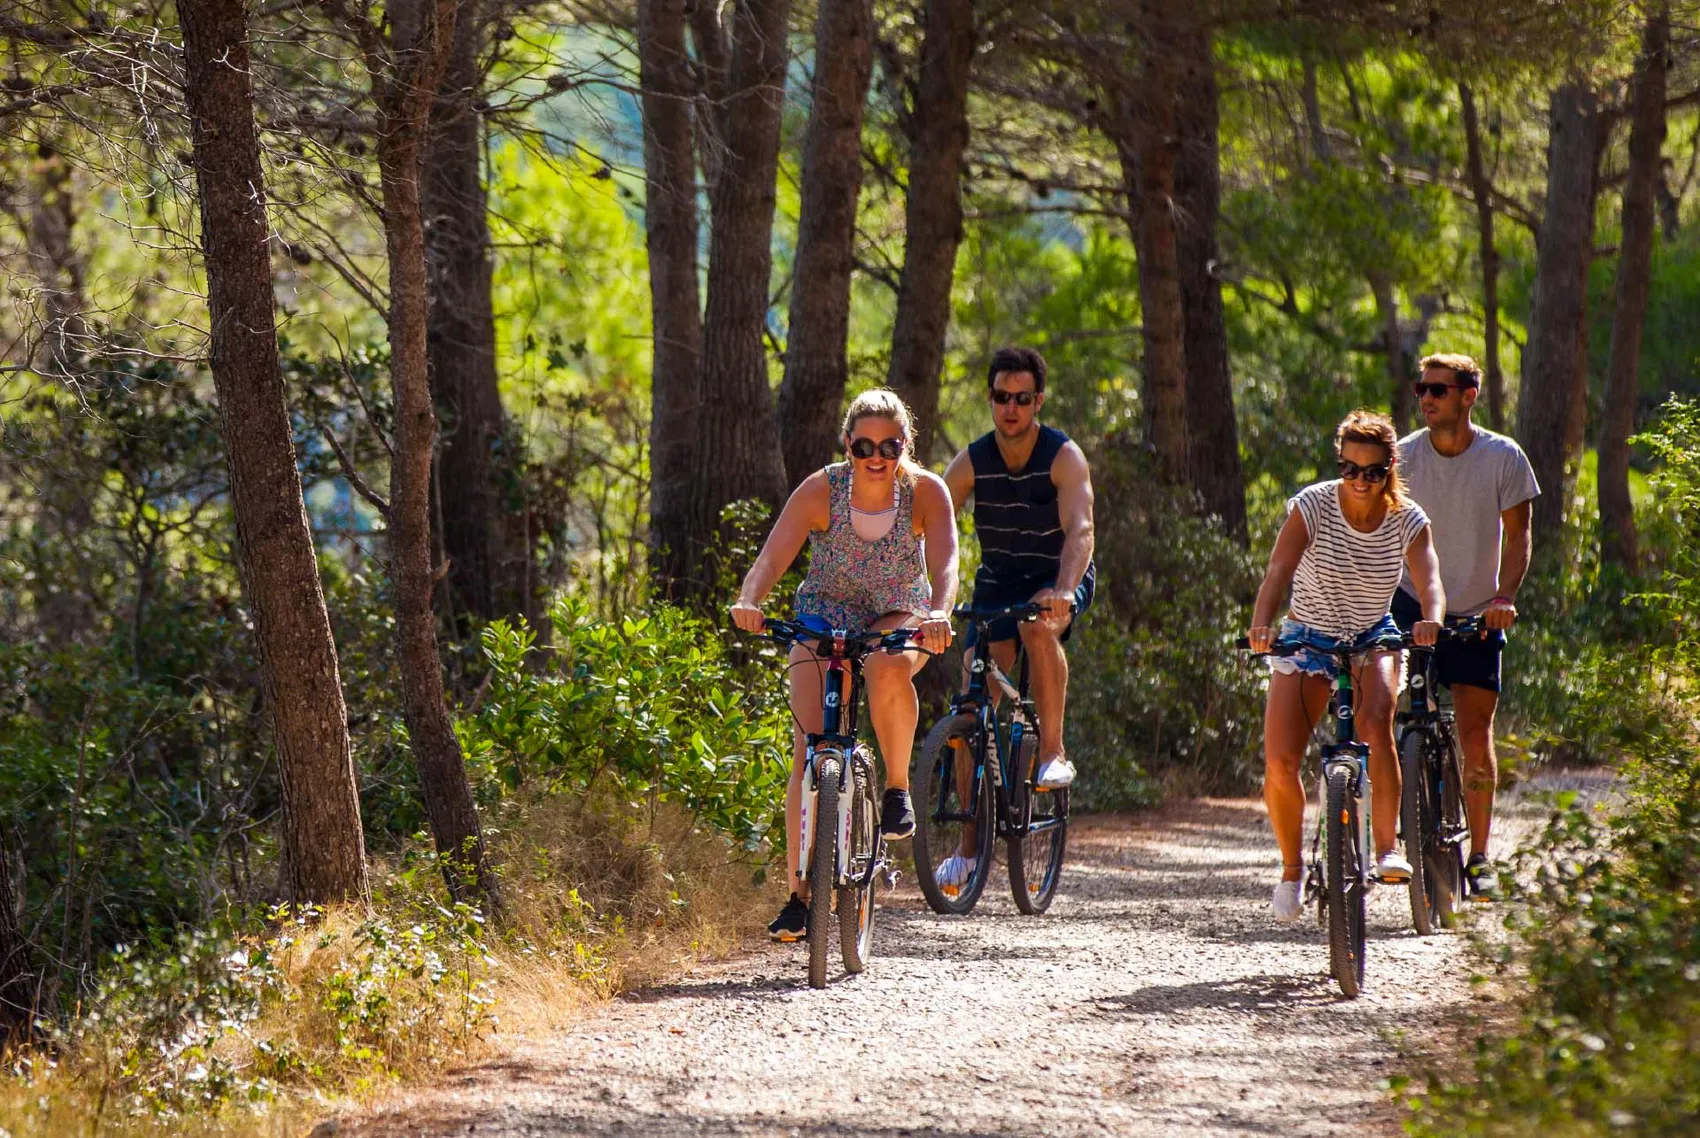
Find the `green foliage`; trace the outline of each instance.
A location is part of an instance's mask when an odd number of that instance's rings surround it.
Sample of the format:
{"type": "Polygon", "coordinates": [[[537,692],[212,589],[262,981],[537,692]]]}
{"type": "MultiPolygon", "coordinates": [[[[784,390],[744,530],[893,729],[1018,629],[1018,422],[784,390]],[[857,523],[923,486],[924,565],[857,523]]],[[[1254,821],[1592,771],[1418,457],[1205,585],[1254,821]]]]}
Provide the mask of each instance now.
{"type": "Polygon", "coordinates": [[[778,834],[790,748],[790,725],[779,677],[782,665],[771,650],[759,650],[753,663],[763,669],[757,683],[731,656],[711,624],[668,605],[613,620],[595,619],[581,598],[563,597],[552,611],[554,642],[547,654],[538,653],[531,630],[498,622],[485,630],[483,644],[492,680],[481,710],[460,722],[461,738],[486,800],[537,781],[556,792],[581,793],[593,788],[631,803],[676,802],[701,821],[753,849],[773,832],[778,834]]]}

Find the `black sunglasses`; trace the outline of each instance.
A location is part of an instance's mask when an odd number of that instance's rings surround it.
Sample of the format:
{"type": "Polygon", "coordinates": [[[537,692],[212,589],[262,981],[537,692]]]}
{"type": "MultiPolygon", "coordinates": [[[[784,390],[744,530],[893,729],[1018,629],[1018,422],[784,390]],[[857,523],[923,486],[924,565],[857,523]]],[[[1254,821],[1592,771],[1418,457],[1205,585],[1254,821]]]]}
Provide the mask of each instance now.
{"type": "Polygon", "coordinates": [[[1428,395],[1438,399],[1445,398],[1448,391],[1465,389],[1467,385],[1460,384],[1428,383],[1419,381],[1412,384],[1413,393],[1419,398],[1428,395]]]}
{"type": "Polygon", "coordinates": [[[897,460],[904,452],[903,440],[892,438],[883,440],[876,444],[873,440],[865,437],[858,437],[849,444],[849,453],[857,459],[866,460],[872,458],[877,452],[881,458],[891,461],[897,460]]]}
{"type": "Polygon", "coordinates": [[[1341,479],[1349,481],[1360,478],[1371,484],[1379,484],[1388,477],[1392,465],[1386,463],[1364,466],[1342,459],[1338,463],[1338,469],[1341,479]]]}
{"type": "Polygon", "coordinates": [[[1013,400],[1021,407],[1027,407],[1033,404],[1038,394],[1030,391],[1011,392],[993,389],[989,391],[989,399],[995,404],[1001,406],[1013,400]]]}

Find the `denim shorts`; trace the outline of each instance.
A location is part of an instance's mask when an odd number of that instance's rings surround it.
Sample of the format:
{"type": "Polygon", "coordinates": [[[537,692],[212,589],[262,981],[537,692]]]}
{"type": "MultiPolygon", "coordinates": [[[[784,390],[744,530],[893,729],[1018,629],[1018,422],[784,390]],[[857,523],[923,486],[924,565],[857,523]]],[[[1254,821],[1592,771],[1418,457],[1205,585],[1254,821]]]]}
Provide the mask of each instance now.
{"type": "MultiPolygon", "coordinates": [[[[1333,652],[1348,643],[1297,621],[1283,618],[1276,637],[1276,643],[1300,643],[1304,648],[1292,656],[1271,656],[1268,663],[1273,671],[1289,674],[1313,675],[1332,680],[1337,675],[1338,665],[1333,652]]],[[[1353,664],[1360,664],[1378,652],[1399,650],[1401,634],[1391,615],[1385,615],[1380,622],[1351,640],[1353,664]]]]}

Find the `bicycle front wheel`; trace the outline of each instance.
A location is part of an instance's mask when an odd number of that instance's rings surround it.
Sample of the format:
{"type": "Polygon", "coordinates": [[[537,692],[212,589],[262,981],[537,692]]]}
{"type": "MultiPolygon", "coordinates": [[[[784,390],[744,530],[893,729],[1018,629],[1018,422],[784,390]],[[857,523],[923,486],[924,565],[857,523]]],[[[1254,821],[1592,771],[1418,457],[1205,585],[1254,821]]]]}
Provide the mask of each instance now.
{"type": "Polygon", "coordinates": [[[1060,879],[1065,851],[1068,821],[1068,790],[1064,788],[1051,791],[1037,790],[1026,778],[1012,787],[1018,832],[1010,836],[1007,843],[1010,885],[1016,906],[1027,915],[1039,915],[1046,911],[1054,898],[1060,879]]]}
{"type": "Polygon", "coordinates": [[[916,824],[913,851],[918,883],[931,908],[937,913],[963,915],[973,910],[988,880],[996,825],[991,782],[985,766],[993,757],[980,761],[985,742],[975,715],[961,712],[937,721],[920,748],[916,824]],[[960,859],[951,868],[959,872],[944,874],[940,872],[952,858],[960,859]],[[972,863],[965,874],[959,870],[969,858],[972,863]]]}
{"type": "Polygon", "coordinates": [[[1441,922],[1435,904],[1435,880],[1428,860],[1436,837],[1435,814],[1429,795],[1427,755],[1428,737],[1425,731],[1412,728],[1401,737],[1399,748],[1402,783],[1402,792],[1400,825],[1407,858],[1412,867],[1408,890],[1414,928],[1421,935],[1431,935],[1441,922]]]}
{"type": "Polygon", "coordinates": [[[854,769],[852,782],[850,866],[857,879],[837,890],[837,906],[841,955],[847,974],[858,974],[865,968],[871,948],[877,874],[874,870],[878,854],[878,838],[873,801],[874,791],[869,785],[867,771],[859,763],[854,769]]]}
{"type": "Polygon", "coordinates": [[[816,770],[818,784],[814,838],[809,874],[811,892],[808,943],[808,983],[813,988],[825,988],[832,901],[835,889],[838,847],[838,815],[839,785],[842,757],[835,754],[817,759],[816,770]]]}
{"type": "Polygon", "coordinates": [[[1326,774],[1326,844],[1328,921],[1331,970],[1344,995],[1355,998],[1361,991],[1364,977],[1365,919],[1365,892],[1359,843],[1358,804],[1351,790],[1348,772],[1337,769],[1326,774]]]}

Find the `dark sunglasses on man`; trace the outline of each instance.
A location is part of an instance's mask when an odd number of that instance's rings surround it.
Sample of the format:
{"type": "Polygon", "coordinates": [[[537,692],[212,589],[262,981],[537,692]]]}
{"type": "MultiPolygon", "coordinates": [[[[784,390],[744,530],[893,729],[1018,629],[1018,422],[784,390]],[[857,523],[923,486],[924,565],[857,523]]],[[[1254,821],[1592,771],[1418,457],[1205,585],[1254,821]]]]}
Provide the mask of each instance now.
{"type": "Polygon", "coordinates": [[[1032,405],[1036,398],[1036,393],[1031,391],[1011,392],[994,389],[989,392],[989,397],[994,404],[1002,406],[1014,400],[1017,405],[1024,408],[1032,405]]]}
{"type": "Polygon", "coordinates": [[[1412,391],[1419,399],[1427,395],[1437,399],[1445,399],[1449,391],[1470,389],[1476,385],[1467,383],[1450,384],[1434,382],[1419,381],[1412,384],[1412,391]]]}
{"type": "Polygon", "coordinates": [[[1343,459],[1338,462],[1339,475],[1342,480],[1349,481],[1361,478],[1369,484],[1379,484],[1387,478],[1390,471],[1390,464],[1379,464],[1362,466],[1343,459]]]}
{"type": "Polygon", "coordinates": [[[889,461],[895,461],[903,454],[904,444],[900,439],[889,438],[876,443],[871,438],[859,437],[850,442],[849,453],[855,458],[865,460],[872,458],[877,451],[880,457],[889,461]]]}

